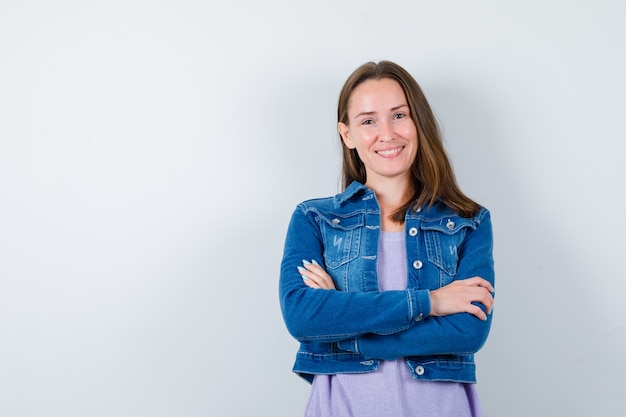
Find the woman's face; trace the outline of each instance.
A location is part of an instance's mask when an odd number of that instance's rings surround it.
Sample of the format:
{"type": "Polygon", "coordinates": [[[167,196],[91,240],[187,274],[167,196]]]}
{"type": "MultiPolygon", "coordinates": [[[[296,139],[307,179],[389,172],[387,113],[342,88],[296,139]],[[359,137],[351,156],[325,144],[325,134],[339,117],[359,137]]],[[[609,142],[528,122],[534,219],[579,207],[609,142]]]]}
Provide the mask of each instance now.
{"type": "Polygon", "coordinates": [[[367,185],[372,186],[390,179],[397,179],[410,182],[411,174],[411,167],[416,157],[418,146],[418,136],[416,126],[411,117],[408,103],[403,90],[397,81],[384,78],[379,80],[368,80],[359,85],[352,93],[348,103],[348,114],[349,124],[339,123],[338,128],[346,147],[356,150],[366,169],[367,185]]]}

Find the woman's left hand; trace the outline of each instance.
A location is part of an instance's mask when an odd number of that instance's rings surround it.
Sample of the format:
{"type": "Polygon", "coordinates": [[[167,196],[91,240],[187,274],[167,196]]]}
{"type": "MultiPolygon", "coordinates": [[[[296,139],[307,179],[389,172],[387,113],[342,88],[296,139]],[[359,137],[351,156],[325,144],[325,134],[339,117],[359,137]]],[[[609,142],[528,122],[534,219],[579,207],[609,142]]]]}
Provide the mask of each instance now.
{"type": "Polygon", "coordinates": [[[303,260],[303,267],[298,266],[298,271],[301,275],[305,284],[311,288],[332,290],[336,289],[333,280],[323,268],[314,260],[311,261],[303,260]]]}

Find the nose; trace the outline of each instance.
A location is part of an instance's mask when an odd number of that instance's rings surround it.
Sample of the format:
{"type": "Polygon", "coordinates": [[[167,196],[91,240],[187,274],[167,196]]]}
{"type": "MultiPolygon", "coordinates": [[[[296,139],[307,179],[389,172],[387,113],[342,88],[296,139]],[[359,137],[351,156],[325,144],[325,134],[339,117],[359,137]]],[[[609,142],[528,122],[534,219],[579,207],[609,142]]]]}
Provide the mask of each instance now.
{"type": "Polygon", "coordinates": [[[392,124],[387,121],[383,121],[380,125],[379,138],[380,141],[388,142],[394,138],[394,134],[393,129],[391,125],[392,124]]]}

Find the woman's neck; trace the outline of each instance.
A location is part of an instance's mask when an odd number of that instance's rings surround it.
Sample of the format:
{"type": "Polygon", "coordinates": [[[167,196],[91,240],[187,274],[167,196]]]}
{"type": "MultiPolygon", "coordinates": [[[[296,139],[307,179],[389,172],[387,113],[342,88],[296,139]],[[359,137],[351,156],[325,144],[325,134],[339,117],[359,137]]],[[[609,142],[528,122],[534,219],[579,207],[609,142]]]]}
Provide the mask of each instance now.
{"type": "Polygon", "coordinates": [[[375,184],[366,183],[367,186],[374,191],[381,210],[381,222],[382,230],[387,231],[400,231],[404,230],[404,223],[398,223],[393,221],[391,217],[394,212],[405,204],[412,198],[412,191],[407,182],[395,181],[387,181],[383,183],[379,182],[375,184]]]}

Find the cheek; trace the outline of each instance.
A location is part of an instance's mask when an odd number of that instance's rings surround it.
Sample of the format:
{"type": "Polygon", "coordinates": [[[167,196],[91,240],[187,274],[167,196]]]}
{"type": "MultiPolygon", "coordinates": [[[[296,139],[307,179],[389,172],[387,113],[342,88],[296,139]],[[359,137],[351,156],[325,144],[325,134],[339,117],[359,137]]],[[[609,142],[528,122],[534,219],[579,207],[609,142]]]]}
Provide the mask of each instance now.
{"type": "Polygon", "coordinates": [[[420,143],[419,138],[417,132],[414,131],[414,130],[411,132],[409,132],[409,137],[411,138],[411,142],[415,145],[413,147],[414,149],[414,154],[416,155],[419,148],[420,143]]]}
{"type": "Polygon", "coordinates": [[[415,144],[416,148],[419,147],[419,135],[415,127],[412,127],[409,132],[410,136],[415,144]]]}
{"type": "Polygon", "coordinates": [[[417,146],[419,144],[419,140],[418,135],[415,129],[409,128],[407,128],[403,133],[404,138],[408,139],[412,142],[417,146]]]}
{"type": "Polygon", "coordinates": [[[371,146],[376,141],[376,137],[375,135],[370,133],[371,132],[360,132],[357,136],[353,138],[354,142],[357,146],[357,148],[367,148],[371,146]]]}

